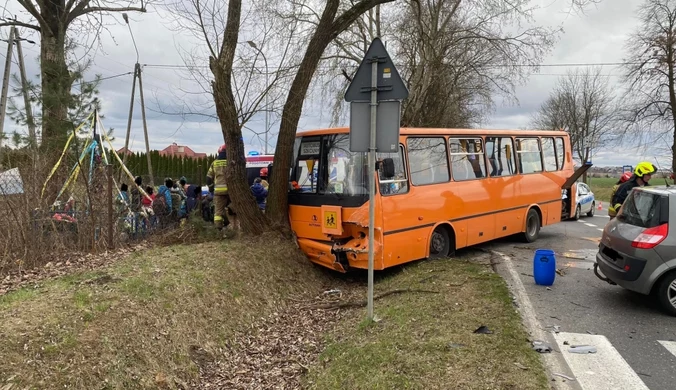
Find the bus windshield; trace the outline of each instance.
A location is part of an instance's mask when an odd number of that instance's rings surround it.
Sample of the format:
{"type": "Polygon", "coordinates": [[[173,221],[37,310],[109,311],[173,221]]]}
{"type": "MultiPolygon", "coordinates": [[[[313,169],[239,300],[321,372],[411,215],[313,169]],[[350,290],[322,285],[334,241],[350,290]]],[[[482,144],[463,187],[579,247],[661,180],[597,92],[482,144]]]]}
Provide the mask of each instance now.
{"type": "Polygon", "coordinates": [[[368,195],[368,185],[367,154],[362,152],[350,152],[349,147],[349,134],[333,134],[324,136],[301,137],[297,138],[294,147],[294,162],[292,166],[290,181],[298,183],[295,190],[304,193],[323,194],[358,195],[368,195]]]}

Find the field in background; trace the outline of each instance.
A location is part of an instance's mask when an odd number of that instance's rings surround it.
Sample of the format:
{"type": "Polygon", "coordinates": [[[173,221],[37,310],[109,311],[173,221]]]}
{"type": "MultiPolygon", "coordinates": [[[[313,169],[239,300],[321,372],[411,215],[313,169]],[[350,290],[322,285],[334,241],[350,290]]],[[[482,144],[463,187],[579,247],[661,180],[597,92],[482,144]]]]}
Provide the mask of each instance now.
{"type": "Polygon", "coordinates": [[[612,188],[617,182],[619,178],[610,178],[588,177],[588,183],[594,193],[597,200],[608,203],[610,202],[610,197],[612,192],[612,188]]]}

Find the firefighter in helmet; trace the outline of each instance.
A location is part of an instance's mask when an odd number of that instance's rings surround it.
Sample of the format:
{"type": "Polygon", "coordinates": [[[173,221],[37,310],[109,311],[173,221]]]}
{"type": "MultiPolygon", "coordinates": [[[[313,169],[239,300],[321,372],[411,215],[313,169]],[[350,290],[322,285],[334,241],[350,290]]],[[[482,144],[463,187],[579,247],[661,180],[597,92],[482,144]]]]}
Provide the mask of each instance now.
{"type": "MultiPolygon", "coordinates": [[[[621,185],[629,180],[632,176],[632,172],[628,171],[621,176],[617,183],[613,186],[611,194],[611,201],[615,195],[615,194],[620,186],[621,185]]],[[[608,216],[609,216],[611,220],[616,217],[617,213],[618,210],[614,209],[616,208],[611,204],[609,208],[608,209],[608,216]]]]}
{"type": "Polygon", "coordinates": [[[226,182],[226,168],[227,164],[226,151],[226,146],[224,143],[218,150],[218,155],[211,165],[208,171],[206,180],[210,190],[214,194],[213,198],[214,206],[214,223],[219,230],[230,225],[228,215],[228,207],[231,201],[228,192],[228,188],[226,182]]]}
{"type": "Polygon", "coordinates": [[[633,189],[637,187],[649,186],[649,182],[651,178],[652,174],[656,172],[655,166],[649,162],[640,162],[636,167],[631,178],[619,186],[612,198],[611,205],[617,213],[620,209],[620,208],[633,189]]]}

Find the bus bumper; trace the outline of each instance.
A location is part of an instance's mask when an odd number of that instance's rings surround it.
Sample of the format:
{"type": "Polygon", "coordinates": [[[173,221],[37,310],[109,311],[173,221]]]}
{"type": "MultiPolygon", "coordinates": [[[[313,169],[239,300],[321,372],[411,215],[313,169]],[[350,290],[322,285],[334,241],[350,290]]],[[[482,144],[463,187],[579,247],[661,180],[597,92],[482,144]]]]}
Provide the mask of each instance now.
{"type": "Polygon", "coordinates": [[[332,245],[323,242],[302,238],[298,238],[297,241],[300,248],[312,262],[331,269],[344,273],[347,271],[343,265],[338,261],[337,256],[332,251],[332,245]]]}

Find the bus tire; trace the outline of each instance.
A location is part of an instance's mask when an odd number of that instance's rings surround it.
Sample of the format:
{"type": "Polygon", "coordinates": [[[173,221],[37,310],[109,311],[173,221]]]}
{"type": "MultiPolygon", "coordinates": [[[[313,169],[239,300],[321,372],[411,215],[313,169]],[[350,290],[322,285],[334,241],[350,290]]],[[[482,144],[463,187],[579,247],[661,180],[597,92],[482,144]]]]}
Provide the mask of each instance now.
{"type": "Polygon", "coordinates": [[[447,228],[443,226],[438,226],[434,231],[431,236],[430,241],[429,254],[428,259],[438,259],[448,257],[451,249],[451,238],[449,232],[447,228]]]}
{"type": "Polygon", "coordinates": [[[528,212],[526,218],[525,230],[523,233],[523,238],[527,243],[531,243],[537,240],[541,226],[540,216],[538,212],[535,208],[531,208],[528,212]]]}

